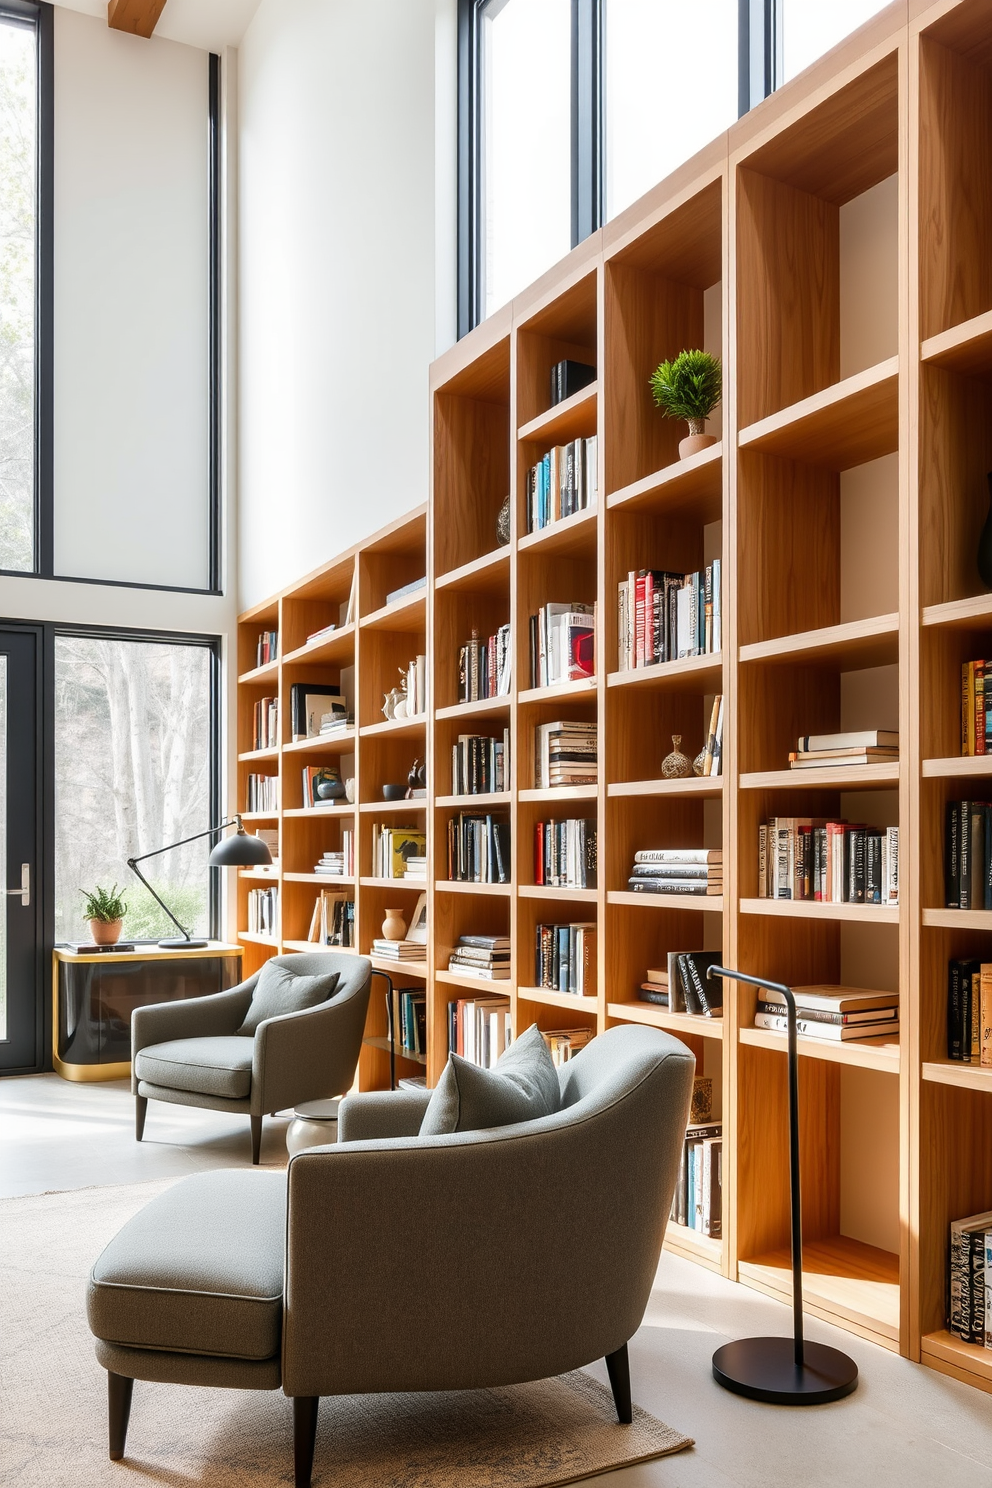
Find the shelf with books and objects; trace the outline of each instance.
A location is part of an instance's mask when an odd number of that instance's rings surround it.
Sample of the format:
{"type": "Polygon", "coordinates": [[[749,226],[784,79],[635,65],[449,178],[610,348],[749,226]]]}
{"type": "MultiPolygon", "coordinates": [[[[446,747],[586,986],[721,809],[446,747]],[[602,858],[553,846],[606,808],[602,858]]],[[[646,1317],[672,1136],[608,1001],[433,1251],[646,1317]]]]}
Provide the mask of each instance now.
{"type": "MultiPolygon", "coordinates": [[[[898,990],[890,991],[820,984],[792,988],[797,1008],[797,1030],[802,1054],[896,1074],[899,1068],[900,1001],[898,990]]],[[[751,1026],[740,1029],[741,1041],[760,1047],[785,1049],[788,1021],[784,1000],[779,993],[768,991],[758,996],[751,1026]]]]}
{"type": "Polygon", "coordinates": [[[475,594],[506,591],[508,587],[510,567],[510,546],[506,545],[495,549],[449,572],[436,577],[434,583],[435,594],[450,594],[464,592],[475,594]]]}

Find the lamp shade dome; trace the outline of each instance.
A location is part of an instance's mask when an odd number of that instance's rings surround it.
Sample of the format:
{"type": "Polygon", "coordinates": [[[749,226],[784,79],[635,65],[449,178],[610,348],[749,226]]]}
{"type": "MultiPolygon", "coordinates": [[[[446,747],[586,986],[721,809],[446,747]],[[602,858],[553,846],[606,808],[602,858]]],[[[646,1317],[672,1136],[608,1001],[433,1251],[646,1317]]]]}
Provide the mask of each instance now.
{"type": "Polygon", "coordinates": [[[272,861],[270,850],[262,838],[246,833],[242,828],[232,836],[218,842],[211,852],[208,861],[210,866],[215,867],[237,866],[241,867],[270,865],[272,861]]]}

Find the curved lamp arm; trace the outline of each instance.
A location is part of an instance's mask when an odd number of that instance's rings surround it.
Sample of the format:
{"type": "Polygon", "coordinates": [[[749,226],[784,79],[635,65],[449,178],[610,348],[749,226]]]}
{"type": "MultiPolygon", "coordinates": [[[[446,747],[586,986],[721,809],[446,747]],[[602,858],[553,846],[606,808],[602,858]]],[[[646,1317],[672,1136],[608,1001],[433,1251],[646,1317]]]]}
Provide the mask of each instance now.
{"type": "Polygon", "coordinates": [[[239,830],[243,830],[240,816],[233,816],[206,830],[139,856],[127,858],[127,866],[141,882],[187,941],[191,940],[190,933],[178,920],[138,867],[138,863],[192,842],[218,833],[231,825],[237,824],[239,830]]]}

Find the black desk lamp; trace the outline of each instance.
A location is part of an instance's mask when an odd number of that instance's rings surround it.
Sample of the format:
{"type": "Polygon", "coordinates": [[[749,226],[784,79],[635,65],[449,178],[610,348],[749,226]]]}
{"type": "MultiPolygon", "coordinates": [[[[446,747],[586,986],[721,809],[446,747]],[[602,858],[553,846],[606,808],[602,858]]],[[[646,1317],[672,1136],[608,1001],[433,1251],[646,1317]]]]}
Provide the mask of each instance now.
{"type": "Polygon", "coordinates": [[[852,1358],[832,1347],[804,1339],[803,1322],[801,1192],[796,1004],[791,987],[715,965],[707,969],[707,978],[725,978],[778,992],[785,998],[788,1016],[788,1066],[792,1276],[793,1284],[793,1337],[755,1337],[726,1343],[713,1354],[712,1367],[715,1380],[728,1390],[756,1400],[783,1405],[811,1405],[837,1400],[851,1393],[858,1384],[858,1369],[852,1358]]]}
{"type": "Polygon", "coordinates": [[[180,950],[206,947],[210,943],[203,939],[193,939],[138,868],[138,863],[191,842],[217,833],[232,825],[236,825],[237,831],[232,837],[218,842],[211,851],[208,861],[210,867],[247,866],[266,866],[272,863],[271,853],[263,840],[246,832],[240,815],[235,815],[204,831],[137,857],[128,858],[127,864],[181,933],[181,938],[162,939],[157,943],[162,949],[180,950]]]}

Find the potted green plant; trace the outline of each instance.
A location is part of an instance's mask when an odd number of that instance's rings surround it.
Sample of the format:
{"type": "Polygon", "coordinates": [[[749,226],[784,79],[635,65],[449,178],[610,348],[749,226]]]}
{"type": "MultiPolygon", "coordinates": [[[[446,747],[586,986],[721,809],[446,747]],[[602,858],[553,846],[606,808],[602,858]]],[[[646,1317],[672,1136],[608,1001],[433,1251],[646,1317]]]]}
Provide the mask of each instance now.
{"type": "Polygon", "coordinates": [[[679,458],[685,458],[715,443],[715,436],[704,433],[704,422],[720,400],[722,391],[722,373],[719,359],[702,350],[683,350],[674,360],[661,362],[650,378],[654,400],[665,416],[683,419],[688,423],[690,433],[679,444],[679,458]]]}
{"type": "Polygon", "coordinates": [[[90,891],[82,891],[84,899],[83,918],[89,921],[93,943],[99,945],[114,945],[119,940],[124,916],[127,912],[127,906],[122,892],[115,883],[111,890],[97,887],[90,891]]]}

